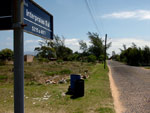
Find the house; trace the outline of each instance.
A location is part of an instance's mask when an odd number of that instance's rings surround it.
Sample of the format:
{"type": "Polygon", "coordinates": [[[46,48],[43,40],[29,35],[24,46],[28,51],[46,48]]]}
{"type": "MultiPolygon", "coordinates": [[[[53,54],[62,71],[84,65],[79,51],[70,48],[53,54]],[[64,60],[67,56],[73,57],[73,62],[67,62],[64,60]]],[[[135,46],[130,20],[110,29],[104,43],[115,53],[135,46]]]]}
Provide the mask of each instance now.
{"type": "Polygon", "coordinates": [[[24,61],[27,62],[33,62],[33,60],[34,56],[32,55],[24,55],[24,61]]]}

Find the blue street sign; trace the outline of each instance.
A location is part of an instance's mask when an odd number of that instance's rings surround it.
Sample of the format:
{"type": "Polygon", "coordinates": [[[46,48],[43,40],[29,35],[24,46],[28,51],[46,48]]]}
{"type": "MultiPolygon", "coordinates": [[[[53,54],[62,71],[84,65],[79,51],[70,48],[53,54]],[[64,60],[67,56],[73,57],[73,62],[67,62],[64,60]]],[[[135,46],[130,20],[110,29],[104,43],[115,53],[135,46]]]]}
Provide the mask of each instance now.
{"type": "Polygon", "coordinates": [[[24,24],[28,25],[24,27],[24,31],[25,31],[32,34],[48,39],[53,39],[53,16],[46,11],[37,4],[34,2],[30,0],[24,0],[24,24]]]}
{"type": "Polygon", "coordinates": [[[0,30],[7,30],[12,29],[12,0],[3,0],[1,4],[0,2],[0,30]]]}

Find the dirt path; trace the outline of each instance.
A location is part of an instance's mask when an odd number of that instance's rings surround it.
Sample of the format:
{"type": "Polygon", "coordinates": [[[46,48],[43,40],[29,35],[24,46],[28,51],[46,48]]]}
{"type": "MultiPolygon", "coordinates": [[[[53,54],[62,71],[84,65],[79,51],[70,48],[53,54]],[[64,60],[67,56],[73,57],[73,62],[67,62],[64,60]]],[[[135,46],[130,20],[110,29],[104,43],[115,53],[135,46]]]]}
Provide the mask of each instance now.
{"type": "Polygon", "coordinates": [[[125,109],[122,105],[122,103],[121,103],[119,98],[120,96],[120,94],[113,79],[112,76],[111,70],[110,66],[108,66],[109,70],[109,74],[110,86],[112,94],[113,99],[114,101],[114,105],[116,113],[122,113],[126,110],[125,109]]]}
{"type": "MultiPolygon", "coordinates": [[[[150,113],[150,70],[145,70],[139,67],[129,66],[122,63],[121,63],[114,61],[109,61],[107,62],[111,69],[111,74],[110,79],[112,76],[112,79],[114,82],[116,86],[119,93],[115,94],[113,92],[114,98],[114,102],[115,100],[115,98],[119,98],[120,102],[119,105],[123,104],[121,105],[125,108],[120,112],[125,113],[150,113]]],[[[117,104],[115,105],[117,106],[116,109],[118,108],[117,104]]],[[[118,91],[113,91],[116,92],[118,91]]]]}

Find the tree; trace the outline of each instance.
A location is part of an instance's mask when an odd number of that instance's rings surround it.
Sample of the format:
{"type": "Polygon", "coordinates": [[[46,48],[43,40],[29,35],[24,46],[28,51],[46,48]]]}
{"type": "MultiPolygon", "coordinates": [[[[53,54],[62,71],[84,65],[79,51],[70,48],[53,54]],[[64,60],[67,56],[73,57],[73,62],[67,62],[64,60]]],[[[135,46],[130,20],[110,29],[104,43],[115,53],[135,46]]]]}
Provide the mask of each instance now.
{"type": "Polygon", "coordinates": [[[92,44],[89,48],[89,52],[94,55],[98,58],[100,55],[104,54],[104,47],[103,42],[104,42],[100,37],[99,39],[99,35],[96,33],[94,33],[88,32],[88,36],[90,40],[91,45],[92,44]]]}
{"type": "Polygon", "coordinates": [[[88,50],[88,48],[86,42],[85,42],[82,40],[79,41],[80,49],[81,50],[84,52],[87,52],[88,50]]]}
{"type": "Polygon", "coordinates": [[[7,48],[0,51],[0,60],[12,60],[13,58],[13,51],[10,49],[7,48]]]}
{"type": "Polygon", "coordinates": [[[36,47],[35,50],[35,51],[39,51],[38,52],[37,56],[40,57],[46,58],[48,59],[55,58],[64,60],[68,60],[68,58],[71,54],[72,56],[72,50],[70,48],[66,47],[64,41],[65,43],[65,39],[63,36],[62,38],[57,35],[55,35],[53,40],[45,40],[39,43],[40,47],[36,47]]]}
{"type": "Polygon", "coordinates": [[[132,46],[127,49],[124,48],[124,50],[121,50],[120,59],[120,61],[127,63],[127,64],[136,66],[143,65],[149,65],[150,63],[150,48],[147,46],[146,45],[143,49],[139,47],[136,47],[138,46],[134,43],[132,43],[132,46]]]}
{"type": "Polygon", "coordinates": [[[52,58],[56,58],[56,53],[54,49],[55,48],[53,48],[49,46],[47,45],[49,45],[49,41],[48,40],[44,40],[39,42],[40,47],[36,47],[35,50],[36,51],[38,52],[37,56],[40,57],[45,58],[50,60],[52,58]]]}

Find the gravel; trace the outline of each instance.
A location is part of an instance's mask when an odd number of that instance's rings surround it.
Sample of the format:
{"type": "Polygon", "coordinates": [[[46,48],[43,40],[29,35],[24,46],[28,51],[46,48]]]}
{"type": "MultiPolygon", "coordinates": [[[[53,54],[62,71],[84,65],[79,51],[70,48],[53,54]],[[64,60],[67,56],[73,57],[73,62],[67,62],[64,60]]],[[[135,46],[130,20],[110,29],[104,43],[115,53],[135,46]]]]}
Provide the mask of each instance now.
{"type": "Polygon", "coordinates": [[[126,109],[124,113],[150,113],[150,70],[147,70],[140,67],[129,66],[122,63],[121,63],[114,61],[109,61],[107,62],[110,67],[112,72],[112,76],[114,80],[120,94],[120,100],[122,104],[125,108],[126,109]]]}

